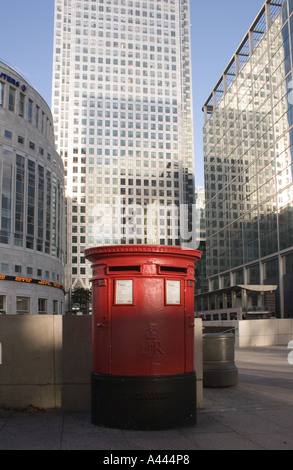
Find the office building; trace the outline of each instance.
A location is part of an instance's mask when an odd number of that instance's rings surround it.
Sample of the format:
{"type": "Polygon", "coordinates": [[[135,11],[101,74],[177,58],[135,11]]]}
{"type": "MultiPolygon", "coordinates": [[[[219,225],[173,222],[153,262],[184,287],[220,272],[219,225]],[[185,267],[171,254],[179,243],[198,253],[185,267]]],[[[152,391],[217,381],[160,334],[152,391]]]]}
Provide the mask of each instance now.
{"type": "Polygon", "coordinates": [[[197,311],[207,314],[209,318],[257,318],[265,316],[292,317],[293,311],[292,283],[293,279],[293,186],[292,182],[293,106],[293,71],[292,67],[293,39],[293,0],[267,1],[260,11],[206,102],[203,109],[205,118],[204,131],[204,144],[207,238],[207,274],[209,281],[209,294],[197,298],[197,311]]]}
{"type": "Polygon", "coordinates": [[[44,100],[18,72],[3,62],[0,62],[0,187],[1,191],[0,244],[0,314],[62,314],[64,309],[64,239],[65,231],[64,208],[64,170],[62,161],[55,149],[53,133],[53,121],[50,109],[44,100]]]}
{"type": "Polygon", "coordinates": [[[189,240],[191,232],[190,225],[178,229],[178,208],[184,205],[183,215],[189,216],[194,198],[194,165],[189,0],[55,0],[54,52],[52,106],[57,148],[64,161],[67,204],[67,289],[78,287],[90,288],[91,269],[84,257],[84,249],[92,246],[122,244],[157,244],[178,245],[189,240]]]}
{"type": "Polygon", "coordinates": [[[202,254],[202,258],[196,263],[195,272],[196,281],[195,288],[195,292],[197,295],[204,292],[208,292],[208,284],[206,274],[206,229],[205,206],[205,191],[203,186],[195,186],[195,204],[197,208],[197,216],[199,219],[199,225],[197,237],[198,243],[198,248],[202,254]]]}

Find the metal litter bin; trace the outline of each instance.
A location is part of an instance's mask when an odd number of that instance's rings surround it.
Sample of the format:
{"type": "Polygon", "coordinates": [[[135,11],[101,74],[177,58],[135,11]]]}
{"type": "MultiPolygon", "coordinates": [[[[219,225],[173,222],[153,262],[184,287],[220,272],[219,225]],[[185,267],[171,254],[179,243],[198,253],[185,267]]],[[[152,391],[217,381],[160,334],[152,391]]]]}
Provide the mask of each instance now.
{"type": "Polygon", "coordinates": [[[203,335],[203,386],[207,388],[214,388],[229,387],[237,385],[238,381],[238,370],[236,366],[234,358],[235,356],[234,344],[235,340],[233,333],[228,333],[224,332],[222,333],[207,333],[203,335]]]}

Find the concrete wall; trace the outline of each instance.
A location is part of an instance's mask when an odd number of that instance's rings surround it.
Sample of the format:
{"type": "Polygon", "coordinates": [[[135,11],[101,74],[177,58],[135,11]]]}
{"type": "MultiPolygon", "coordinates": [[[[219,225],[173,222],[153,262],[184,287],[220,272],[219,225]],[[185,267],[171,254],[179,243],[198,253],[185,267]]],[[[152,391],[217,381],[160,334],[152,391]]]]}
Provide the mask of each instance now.
{"type": "Polygon", "coordinates": [[[0,316],[0,342],[2,346],[2,363],[0,367],[0,405],[13,408],[24,407],[31,405],[42,408],[54,408],[60,406],[61,400],[62,366],[62,316],[14,315],[0,316]]]}
{"type": "Polygon", "coordinates": [[[203,406],[203,353],[202,332],[203,334],[202,325],[202,319],[195,319],[194,338],[194,362],[196,374],[197,382],[197,408],[202,410],[203,406]]]}
{"type": "MultiPolygon", "coordinates": [[[[25,408],[31,406],[47,409],[52,408],[59,408],[81,410],[91,410],[92,339],[92,316],[14,315],[0,316],[0,341],[2,348],[2,362],[0,359],[0,407],[17,408],[25,408]]],[[[197,376],[197,407],[202,408],[203,399],[202,382],[203,378],[202,363],[202,320],[195,320],[195,364],[197,376]]]]}
{"type": "Polygon", "coordinates": [[[63,316],[63,336],[62,359],[62,393],[60,406],[65,409],[80,409],[91,410],[91,385],[92,363],[92,317],[88,315],[82,316],[73,316],[63,316]]]}
{"type": "Polygon", "coordinates": [[[265,319],[263,320],[224,321],[203,322],[203,332],[214,331],[224,331],[235,330],[235,347],[255,347],[281,345],[287,345],[293,338],[293,319],[265,319]]]}

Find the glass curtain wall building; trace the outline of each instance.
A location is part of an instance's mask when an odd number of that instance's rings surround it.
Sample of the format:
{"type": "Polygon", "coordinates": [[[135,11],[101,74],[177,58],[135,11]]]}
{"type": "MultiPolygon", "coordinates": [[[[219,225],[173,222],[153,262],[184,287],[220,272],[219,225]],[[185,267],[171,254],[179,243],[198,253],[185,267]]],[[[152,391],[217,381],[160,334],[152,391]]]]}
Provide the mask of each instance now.
{"type": "Polygon", "coordinates": [[[293,0],[274,1],[267,0],[212,92],[203,109],[205,117],[204,134],[204,143],[207,239],[207,274],[209,281],[209,295],[197,297],[197,310],[209,313],[210,319],[215,311],[224,312],[222,318],[229,318],[229,312],[235,315],[263,314],[291,317],[293,313],[292,282],[293,278],[293,187],[292,181],[293,109],[293,76],[292,63],[293,41],[293,0]]]}
{"type": "Polygon", "coordinates": [[[83,254],[85,247],[110,244],[133,243],[180,244],[175,214],[180,204],[192,204],[194,195],[194,174],[189,6],[189,0],[55,0],[54,56],[52,106],[57,148],[63,158],[66,174],[67,208],[67,251],[67,288],[78,286],[89,287],[90,271],[83,254]]]}

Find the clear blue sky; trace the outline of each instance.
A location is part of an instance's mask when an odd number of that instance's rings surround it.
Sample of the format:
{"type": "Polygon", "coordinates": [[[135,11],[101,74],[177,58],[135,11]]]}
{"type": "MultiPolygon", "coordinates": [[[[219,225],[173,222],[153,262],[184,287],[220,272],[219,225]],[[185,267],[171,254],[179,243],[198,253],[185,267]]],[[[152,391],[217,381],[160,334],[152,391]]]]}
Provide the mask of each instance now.
{"type": "MultiPolygon", "coordinates": [[[[264,3],[264,0],[190,0],[191,8],[192,59],[193,69],[194,132],[195,148],[195,161],[196,169],[195,180],[197,185],[202,185],[204,180],[203,173],[202,137],[203,116],[201,110],[203,105],[264,3]]],[[[1,7],[0,26],[1,30],[0,59],[5,61],[21,73],[50,105],[51,100],[53,38],[54,0],[1,0],[1,7]]]]}

